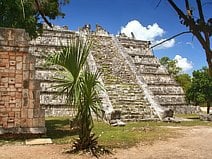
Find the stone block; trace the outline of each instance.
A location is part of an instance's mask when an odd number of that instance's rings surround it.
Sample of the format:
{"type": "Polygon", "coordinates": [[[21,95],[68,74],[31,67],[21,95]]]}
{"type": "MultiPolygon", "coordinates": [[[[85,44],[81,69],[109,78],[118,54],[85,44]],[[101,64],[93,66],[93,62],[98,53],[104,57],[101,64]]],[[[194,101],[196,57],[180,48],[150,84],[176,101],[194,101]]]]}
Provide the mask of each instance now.
{"type": "Polygon", "coordinates": [[[29,83],[29,89],[32,90],[40,90],[40,82],[35,80],[30,80],[29,83]]]}
{"type": "Polygon", "coordinates": [[[52,144],[53,143],[51,139],[49,138],[44,138],[40,139],[27,139],[25,142],[26,145],[39,145],[48,144],[52,144]]]}
{"type": "Polygon", "coordinates": [[[37,119],[40,121],[38,121],[39,125],[37,126],[41,127],[45,127],[45,117],[37,119]]]}
{"type": "Polygon", "coordinates": [[[16,108],[21,108],[22,106],[22,99],[20,98],[18,99],[16,99],[16,108]]]}
{"type": "Polygon", "coordinates": [[[44,127],[39,127],[35,128],[29,128],[29,131],[28,129],[29,133],[36,134],[45,134],[46,132],[46,128],[44,127]]]}
{"type": "Polygon", "coordinates": [[[23,69],[24,71],[28,71],[30,67],[29,64],[30,63],[23,63],[23,69]]]}
{"type": "Polygon", "coordinates": [[[15,72],[16,66],[10,66],[9,68],[9,72],[13,71],[14,72],[15,72]]]}
{"type": "Polygon", "coordinates": [[[22,94],[23,98],[29,98],[29,90],[27,89],[22,89],[22,94]]]}
{"type": "Polygon", "coordinates": [[[29,71],[29,78],[30,80],[34,80],[35,78],[35,71],[33,70],[34,71],[29,71]]]}
{"type": "Polygon", "coordinates": [[[26,109],[21,109],[21,117],[22,119],[26,119],[28,116],[28,110],[26,109]]]}
{"type": "Polygon", "coordinates": [[[16,53],[16,61],[18,62],[22,62],[23,59],[22,54],[23,53],[16,53]]]}
{"type": "Polygon", "coordinates": [[[9,63],[10,66],[15,66],[16,65],[16,61],[10,60],[9,63]]]}
{"type": "Polygon", "coordinates": [[[30,70],[34,71],[35,69],[35,64],[34,63],[30,63],[30,70]]]}
{"type": "Polygon", "coordinates": [[[21,110],[21,108],[19,108],[15,107],[17,108],[12,108],[12,111],[15,112],[20,112],[21,110]]]}
{"type": "Polygon", "coordinates": [[[3,59],[9,59],[9,55],[8,52],[2,52],[1,50],[0,54],[0,58],[3,59]]]}
{"type": "Polygon", "coordinates": [[[16,79],[14,77],[10,77],[9,79],[8,77],[8,83],[11,84],[15,84],[16,79]]]}
{"type": "Polygon", "coordinates": [[[15,61],[15,63],[16,63],[15,59],[16,61],[16,56],[13,54],[9,56],[9,58],[11,61],[15,61]]]}
{"type": "Polygon", "coordinates": [[[8,115],[10,117],[15,117],[15,112],[9,112],[8,115]]]}
{"type": "Polygon", "coordinates": [[[22,102],[22,106],[24,107],[28,107],[29,99],[27,97],[23,97],[22,102]]]}
{"type": "Polygon", "coordinates": [[[32,127],[38,127],[39,125],[39,118],[33,118],[32,121],[33,119],[33,123],[32,127]]]}
{"type": "Polygon", "coordinates": [[[33,109],[28,109],[27,113],[28,117],[28,118],[32,119],[33,117],[33,109]]]}
{"type": "Polygon", "coordinates": [[[40,116],[40,109],[38,108],[39,109],[34,109],[33,112],[33,117],[35,118],[39,118],[40,116]]]}
{"type": "Polygon", "coordinates": [[[15,88],[22,88],[22,84],[20,83],[16,83],[15,86],[15,88]]]}
{"type": "Polygon", "coordinates": [[[23,75],[18,75],[18,73],[15,77],[15,82],[18,83],[22,83],[23,79],[23,75]]]}
{"type": "Polygon", "coordinates": [[[11,70],[9,70],[8,75],[9,78],[15,78],[16,73],[15,72],[11,72],[11,70]]]}
{"type": "Polygon", "coordinates": [[[207,121],[212,121],[212,114],[200,114],[199,118],[200,116],[200,120],[207,121]]]}
{"type": "Polygon", "coordinates": [[[22,62],[17,62],[16,67],[17,70],[22,70],[23,69],[22,65],[23,66],[22,62]]]}
{"type": "Polygon", "coordinates": [[[18,112],[16,108],[15,115],[15,119],[20,119],[21,117],[20,108],[18,112]]]}
{"type": "Polygon", "coordinates": [[[32,110],[35,106],[35,101],[33,99],[29,99],[28,108],[32,108],[32,110]]]}
{"type": "Polygon", "coordinates": [[[35,119],[27,119],[27,127],[30,127],[28,128],[33,127],[34,127],[33,124],[33,120],[35,119]]]}
{"type": "Polygon", "coordinates": [[[26,80],[25,77],[23,77],[24,79],[23,83],[23,87],[24,89],[28,89],[29,87],[29,82],[28,77],[26,80]]]}
{"type": "Polygon", "coordinates": [[[22,119],[21,117],[20,122],[21,127],[27,127],[28,126],[27,123],[27,119],[22,119]]]}
{"type": "Polygon", "coordinates": [[[11,108],[15,108],[16,107],[16,103],[9,103],[9,107],[11,108]]]}
{"type": "Polygon", "coordinates": [[[4,83],[8,83],[9,82],[9,78],[4,76],[3,75],[0,79],[0,82],[4,83]]]}

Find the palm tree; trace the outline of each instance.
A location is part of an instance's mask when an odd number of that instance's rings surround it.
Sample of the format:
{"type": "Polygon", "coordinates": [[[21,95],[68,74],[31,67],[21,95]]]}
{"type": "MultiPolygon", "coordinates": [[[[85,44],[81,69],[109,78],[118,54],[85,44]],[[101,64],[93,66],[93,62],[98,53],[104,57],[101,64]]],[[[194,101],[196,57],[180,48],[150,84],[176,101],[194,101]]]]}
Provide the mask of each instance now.
{"type": "Polygon", "coordinates": [[[79,139],[74,144],[75,151],[89,149],[95,154],[94,152],[97,147],[97,138],[91,133],[93,126],[93,122],[92,113],[100,117],[101,117],[101,112],[100,105],[101,103],[98,95],[98,91],[103,88],[102,87],[98,80],[100,73],[98,72],[92,73],[86,69],[86,60],[88,56],[91,45],[91,42],[87,40],[85,41],[81,40],[79,37],[75,37],[68,45],[62,48],[62,50],[53,54],[47,59],[47,63],[54,65],[59,66],[59,72],[61,76],[56,78],[59,84],[54,87],[60,88],[60,93],[65,94],[67,98],[67,104],[76,106],[77,112],[76,119],[79,124],[79,139]]]}

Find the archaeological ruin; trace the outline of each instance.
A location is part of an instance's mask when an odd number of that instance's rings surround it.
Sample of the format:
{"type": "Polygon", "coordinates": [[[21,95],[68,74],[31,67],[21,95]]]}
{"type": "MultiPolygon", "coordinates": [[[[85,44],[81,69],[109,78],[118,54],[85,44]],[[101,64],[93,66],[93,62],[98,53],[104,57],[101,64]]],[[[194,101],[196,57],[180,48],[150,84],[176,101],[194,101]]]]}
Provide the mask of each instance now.
{"type": "Polygon", "coordinates": [[[45,110],[40,107],[40,83],[35,78],[35,65],[36,59],[29,52],[29,38],[25,31],[21,29],[14,29],[0,28],[0,135],[10,133],[23,134],[41,134],[45,133],[45,110]]]}
{"type": "Polygon", "coordinates": [[[110,34],[98,24],[95,31],[91,30],[90,25],[86,25],[78,31],[71,31],[66,27],[56,27],[50,28],[44,25],[44,30],[42,36],[30,41],[28,37],[24,31],[20,29],[9,29],[1,28],[0,33],[0,134],[12,131],[20,133],[24,132],[39,133],[45,132],[45,128],[44,109],[46,116],[65,116],[73,114],[74,110],[65,104],[65,96],[57,96],[58,90],[51,86],[57,84],[53,77],[59,76],[56,69],[45,65],[45,60],[48,55],[61,49],[61,45],[65,46],[71,38],[77,37],[84,38],[92,38],[93,44],[87,62],[90,70],[93,71],[97,69],[102,72],[101,81],[104,85],[106,91],[100,94],[102,101],[104,111],[109,114],[114,110],[121,110],[121,119],[124,121],[137,121],[159,119],[163,119],[163,112],[170,107],[176,113],[194,113],[197,107],[191,107],[186,104],[184,93],[182,89],[168,73],[166,69],[160,64],[158,59],[153,54],[148,41],[142,41],[127,37],[122,34],[115,36],[110,34]]]}

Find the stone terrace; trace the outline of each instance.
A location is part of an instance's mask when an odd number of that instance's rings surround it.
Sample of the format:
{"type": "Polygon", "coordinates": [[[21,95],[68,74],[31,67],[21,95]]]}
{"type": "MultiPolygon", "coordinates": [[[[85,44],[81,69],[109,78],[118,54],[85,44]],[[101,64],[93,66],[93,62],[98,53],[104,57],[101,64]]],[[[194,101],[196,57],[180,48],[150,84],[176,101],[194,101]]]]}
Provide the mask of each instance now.
{"type": "Polygon", "coordinates": [[[160,65],[159,61],[152,53],[150,49],[149,51],[149,44],[148,42],[131,39],[127,38],[119,37],[119,41],[121,44],[125,53],[129,55],[130,55],[131,59],[136,67],[137,68],[136,72],[141,76],[148,85],[149,88],[153,93],[159,102],[162,107],[167,108],[171,108],[177,113],[188,113],[189,110],[185,100],[185,97],[183,89],[176,82],[173,77],[172,78],[164,67],[160,65]]]}
{"type": "Polygon", "coordinates": [[[144,98],[144,93],[136,81],[136,77],[132,74],[130,69],[128,65],[126,64],[125,60],[118,51],[117,47],[114,44],[114,42],[111,37],[107,36],[93,36],[94,41],[94,45],[92,49],[92,54],[97,64],[97,68],[102,71],[102,78],[108,95],[114,109],[117,110],[121,110],[122,114],[122,119],[125,121],[136,121],[149,119],[153,119],[157,117],[154,111],[150,106],[149,102],[144,98]]]}

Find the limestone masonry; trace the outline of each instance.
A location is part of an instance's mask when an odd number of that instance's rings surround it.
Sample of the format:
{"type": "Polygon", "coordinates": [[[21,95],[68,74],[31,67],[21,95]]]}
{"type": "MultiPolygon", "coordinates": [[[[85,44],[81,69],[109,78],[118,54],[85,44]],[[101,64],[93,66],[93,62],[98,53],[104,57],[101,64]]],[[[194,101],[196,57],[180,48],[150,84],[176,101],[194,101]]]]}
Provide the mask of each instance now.
{"type": "Polygon", "coordinates": [[[123,35],[115,36],[111,35],[105,30],[101,26],[97,25],[95,31],[91,31],[90,25],[86,25],[77,32],[68,30],[67,27],[59,27],[49,28],[44,25],[44,31],[41,37],[30,41],[24,30],[18,29],[10,29],[0,28],[0,134],[9,133],[45,133],[45,116],[53,116],[70,115],[74,113],[74,109],[65,105],[65,96],[61,95],[57,95],[58,90],[51,87],[57,83],[54,77],[59,76],[55,67],[49,67],[45,66],[45,58],[50,54],[61,49],[61,45],[65,46],[71,38],[79,37],[84,39],[88,37],[93,39],[93,45],[87,61],[89,69],[92,71],[98,69],[103,72],[100,81],[104,84],[106,91],[100,94],[105,112],[109,114],[114,110],[121,110],[121,117],[123,121],[137,121],[162,118],[163,113],[167,108],[171,108],[177,113],[194,113],[197,108],[186,105],[184,93],[182,89],[168,73],[166,69],[162,66],[149,48],[150,43],[146,41],[142,41],[129,38],[123,35]]]}
{"type": "Polygon", "coordinates": [[[45,133],[45,114],[44,110],[40,106],[40,83],[35,78],[35,59],[29,52],[29,39],[27,35],[24,30],[18,29],[12,29],[0,28],[0,134],[12,133],[20,133],[41,134],[45,133]]]}
{"type": "Polygon", "coordinates": [[[30,53],[36,57],[35,73],[36,79],[40,80],[41,92],[40,101],[41,106],[46,109],[46,116],[53,116],[68,115],[73,113],[73,110],[65,105],[65,96],[57,96],[57,90],[51,87],[51,86],[56,84],[54,78],[58,75],[54,67],[47,68],[43,65],[47,56],[53,52],[59,50],[61,45],[66,45],[69,40],[77,36],[83,38],[90,37],[93,41],[93,46],[88,59],[88,64],[90,68],[94,67],[102,71],[102,81],[107,91],[102,96],[103,107],[106,109],[111,107],[115,110],[121,110],[121,115],[124,121],[135,121],[158,118],[163,111],[168,108],[172,108],[177,113],[191,113],[196,111],[196,107],[190,107],[186,105],[184,93],[182,89],[168,73],[164,67],[160,65],[159,60],[154,56],[149,48],[150,43],[147,41],[142,41],[129,38],[123,35],[117,36],[110,35],[110,34],[98,24],[95,31],[91,31],[90,25],[86,25],[82,28],[80,28],[78,32],[68,30],[67,27],[57,27],[51,28],[44,26],[44,31],[42,36],[30,42],[30,53]]]}

